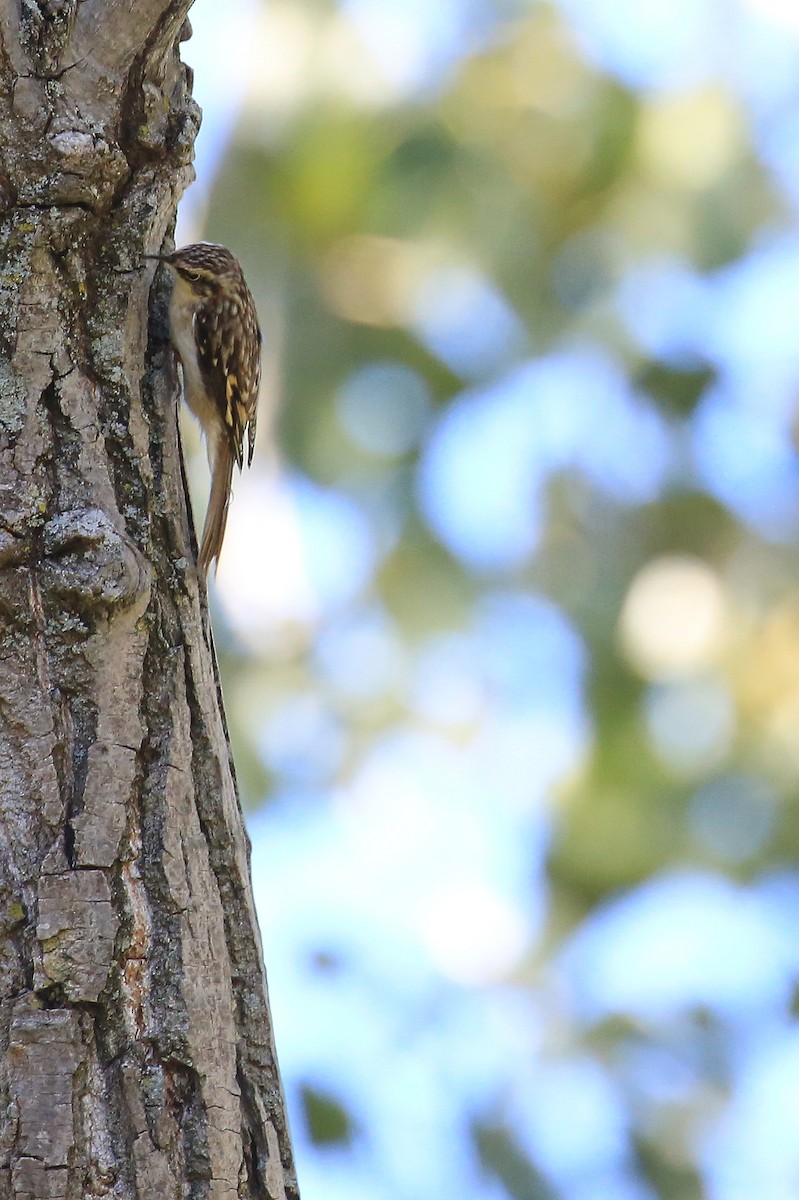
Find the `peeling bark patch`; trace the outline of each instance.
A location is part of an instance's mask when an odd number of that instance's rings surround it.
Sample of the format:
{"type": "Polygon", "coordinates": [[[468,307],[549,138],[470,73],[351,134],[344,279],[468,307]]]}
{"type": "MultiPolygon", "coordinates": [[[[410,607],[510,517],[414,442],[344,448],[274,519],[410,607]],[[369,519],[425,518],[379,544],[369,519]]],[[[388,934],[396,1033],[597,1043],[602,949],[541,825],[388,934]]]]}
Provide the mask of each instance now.
{"type": "MultiPolygon", "coordinates": [[[[48,1011],[34,1008],[26,1002],[20,1002],[15,1009],[11,1024],[8,1056],[9,1070],[9,1095],[18,1112],[17,1151],[23,1162],[18,1168],[30,1177],[33,1172],[40,1181],[37,1186],[44,1188],[44,1173],[56,1167],[67,1167],[74,1142],[73,1106],[76,1073],[82,1056],[79,1017],[75,1012],[61,1009],[48,1011]]],[[[49,1195],[49,1190],[31,1190],[32,1196],[49,1195]]]]}
{"type": "Polygon", "coordinates": [[[69,1173],[66,1168],[48,1168],[37,1158],[20,1157],[15,1164],[12,1173],[13,1200],[68,1200],[68,1185],[69,1173]]]}
{"type": "Polygon", "coordinates": [[[117,919],[111,903],[111,892],[104,871],[89,870],[57,875],[43,875],[39,883],[39,914],[36,934],[42,948],[42,966],[35,979],[36,990],[44,989],[56,984],[62,987],[64,996],[70,1001],[96,1001],[106,985],[111,965],[117,928],[117,919]]]}
{"type": "Polygon", "coordinates": [[[73,866],[85,867],[111,867],[115,862],[126,823],[126,800],[134,787],[136,766],[136,750],[131,747],[111,744],[98,740],[89,746],[86,756],[86,777],[83,812],[70,820],[73,838],[73,866]],[[125,790],[121,791],[120,784],[127,785],[125,790]]]}

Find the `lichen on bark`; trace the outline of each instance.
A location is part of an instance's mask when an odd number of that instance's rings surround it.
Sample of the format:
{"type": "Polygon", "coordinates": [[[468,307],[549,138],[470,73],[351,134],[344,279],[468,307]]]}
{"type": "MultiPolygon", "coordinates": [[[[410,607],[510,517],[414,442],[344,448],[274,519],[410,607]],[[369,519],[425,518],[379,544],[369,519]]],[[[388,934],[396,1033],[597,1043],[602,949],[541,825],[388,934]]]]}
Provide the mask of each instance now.
{"type": "Polygon", "coordinates": [[[249,859],[220,699],[211,632],[196,569],[176,418],[177,380],[165,333],[165,298],[142,257],[170,237],[178,198],[191,177],[192,146],[199,119],[178,44],[186,35],[187,1],[0,0],[0,416],[0,1198],[171,1198],[295,1197],[296,1187],[249,878],[249,859]]]}

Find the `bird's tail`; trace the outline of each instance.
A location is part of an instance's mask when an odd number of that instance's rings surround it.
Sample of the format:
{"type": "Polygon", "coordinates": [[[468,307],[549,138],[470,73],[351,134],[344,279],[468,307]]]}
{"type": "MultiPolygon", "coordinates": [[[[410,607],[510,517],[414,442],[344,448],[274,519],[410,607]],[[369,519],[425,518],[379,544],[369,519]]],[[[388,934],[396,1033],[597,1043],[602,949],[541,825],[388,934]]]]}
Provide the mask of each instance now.
{"type": "Polygon", "coordinates": [[[232,473],[234,462],[233,448],[228,437],[220,437],[217,442],[213,458],[211,491],[204,523],[198,562],[198,570],[202,579],[206,577],[212,560],[219,558],[226,528],[228,508],[231,494],[232,473]]]}

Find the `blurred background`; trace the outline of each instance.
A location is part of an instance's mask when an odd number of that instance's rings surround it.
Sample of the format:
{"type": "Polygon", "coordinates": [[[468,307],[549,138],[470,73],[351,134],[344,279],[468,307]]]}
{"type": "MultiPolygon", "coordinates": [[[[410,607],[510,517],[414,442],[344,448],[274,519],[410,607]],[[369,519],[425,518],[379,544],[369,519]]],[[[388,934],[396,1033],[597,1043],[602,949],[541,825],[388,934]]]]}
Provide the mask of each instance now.
{"type": "MultiPolygon", "coordinates": [[[[177,238],[225,241],[242,257],[263,318],[265,387],[254,470],[239,479],[213,598],[231,735],[253,842],[253,870],[301,1185],[307,1200],[795,1200],[799,1193],[799,476],[796,451],[799,378],[799,9],[792,0],[243,0],[197,0],[185,48],[205,117],[197,148],[197,179],[183,203],[177,238]]],[[[208,489],[204,456],[187,421],[198,516],[208,489]]]]}

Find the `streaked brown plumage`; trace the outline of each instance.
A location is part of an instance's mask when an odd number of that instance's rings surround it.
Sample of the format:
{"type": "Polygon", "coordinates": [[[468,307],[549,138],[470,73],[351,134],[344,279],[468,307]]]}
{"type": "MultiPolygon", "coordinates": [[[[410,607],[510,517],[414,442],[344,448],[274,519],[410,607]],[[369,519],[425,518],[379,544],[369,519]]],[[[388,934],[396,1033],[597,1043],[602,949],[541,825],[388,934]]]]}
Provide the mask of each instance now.
{"type": "Polygon", "coordinates": [[[186,401],[201,424],[207,446],[212,478],[211,491],[199,550],[198,569],[204,580],[212,560],[219,558],[226,526],[234,462],[243,467],[245,434],[247,439],[247,464],[251,464],[255,440],[259,384],[261,335],[254,302],[237,258],[223,246],[210,243],[193,243],[170,254],[155,256],[169,266],[175,278],[169,313],[171,340],[181,361],[186,401]]]}

